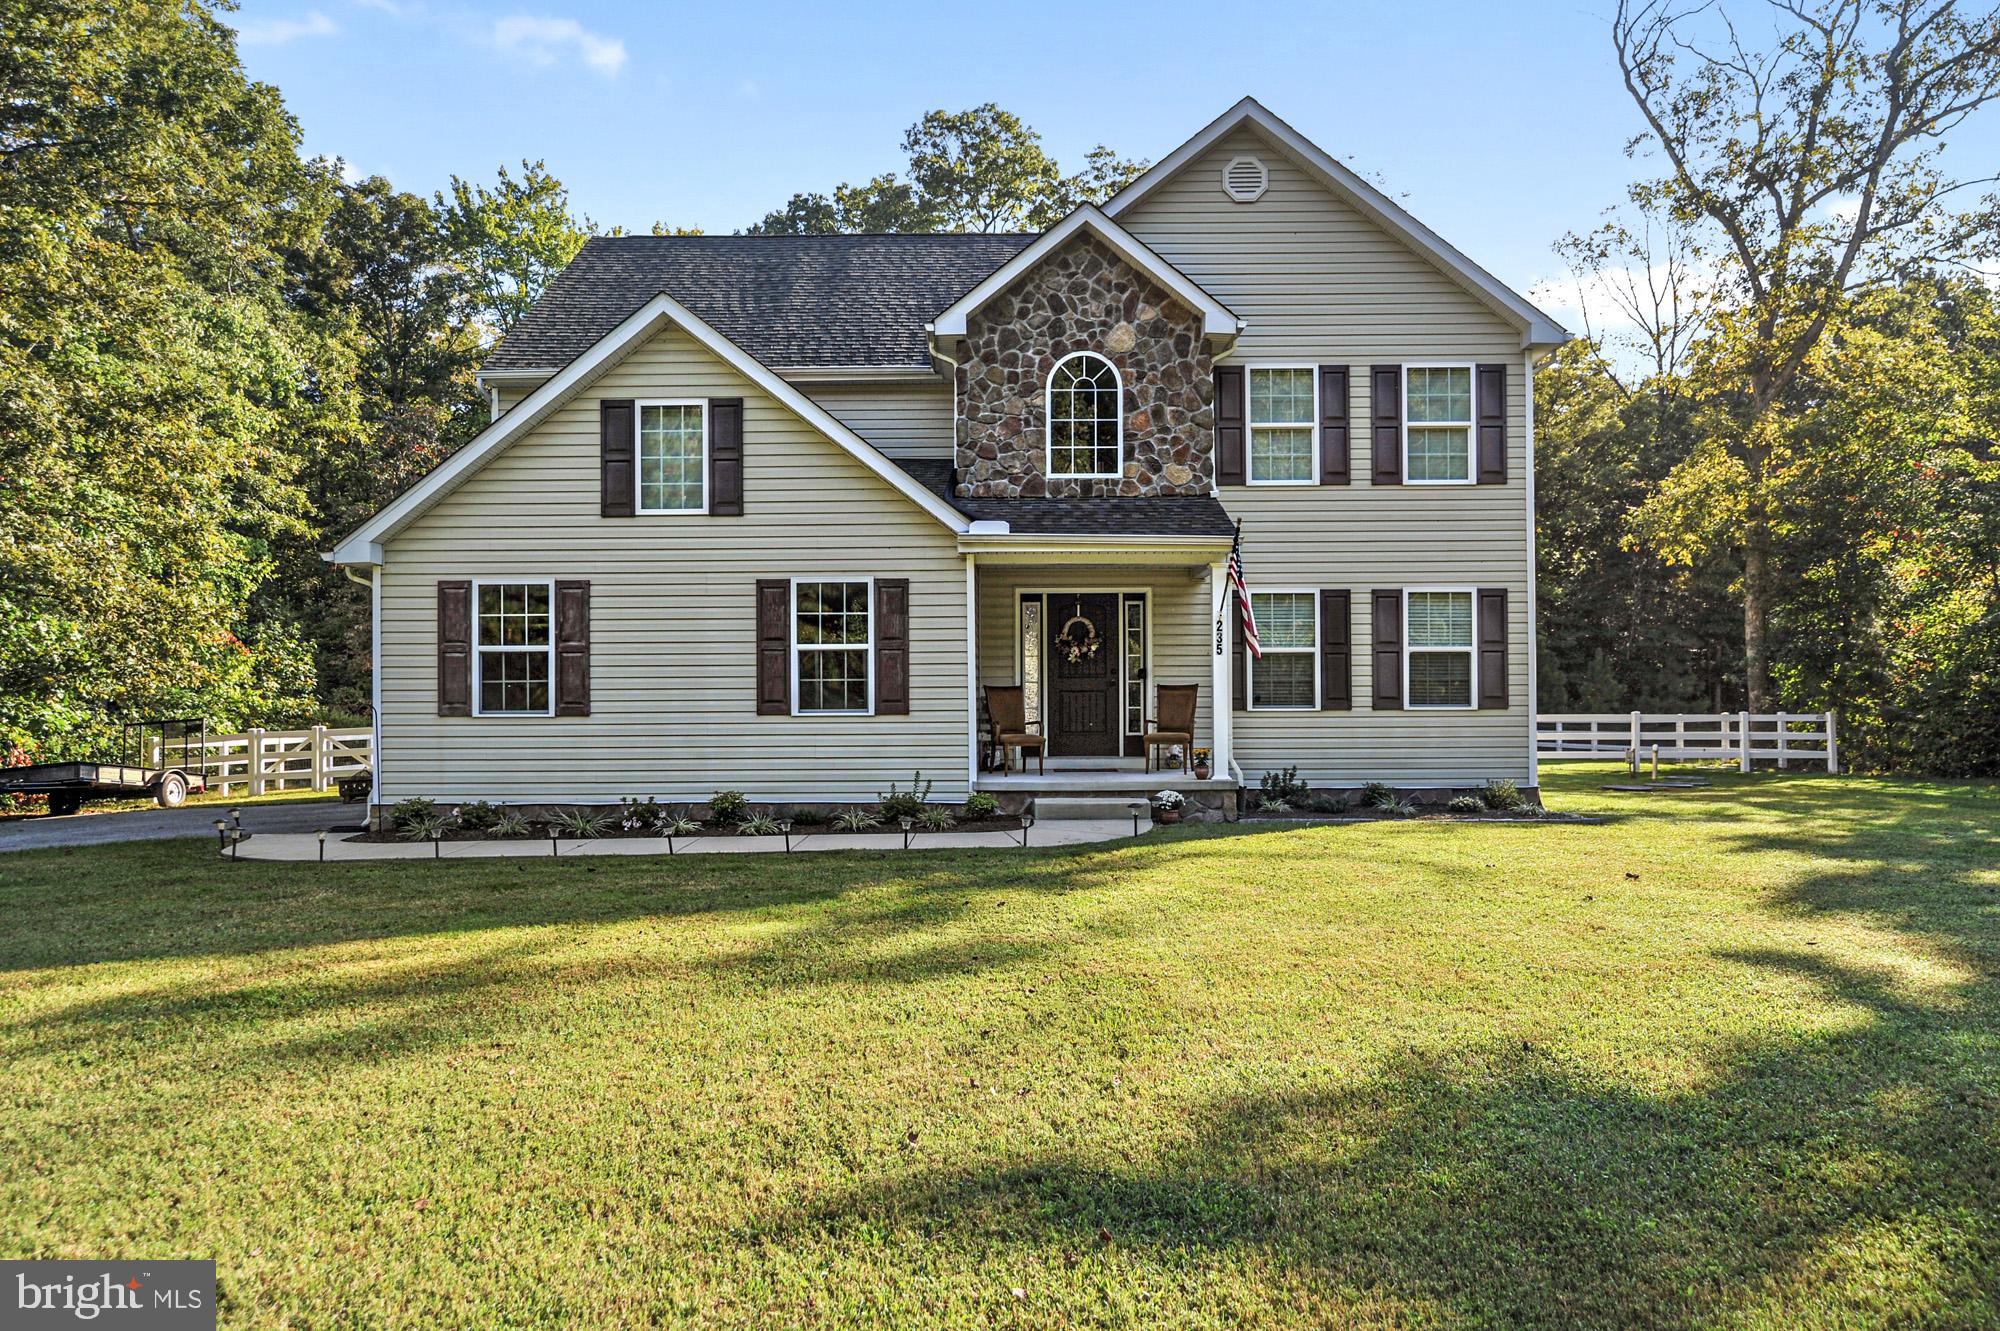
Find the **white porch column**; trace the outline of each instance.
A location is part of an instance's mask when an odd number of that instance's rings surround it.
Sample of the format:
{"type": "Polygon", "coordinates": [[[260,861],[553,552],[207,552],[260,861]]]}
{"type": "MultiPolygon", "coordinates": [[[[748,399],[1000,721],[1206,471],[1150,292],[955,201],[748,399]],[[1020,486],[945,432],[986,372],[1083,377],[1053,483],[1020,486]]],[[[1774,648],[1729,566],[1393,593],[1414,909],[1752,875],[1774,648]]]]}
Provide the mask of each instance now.
{"type": "Polygon", "coordinates": [[[1210,564],[1212,659],[1212,771],[1217,778],[1227,778],[1230,774],[1233,711],[1231,676],[1231,656],[1232,628],[1226,613],[1230,608],[1226,561],[1210,564]]]}
{"type": "Polygon", "coordinates": [[[979,771],[979,716],[976,556],[968,552],[964,557],[966,574],[966,611],[965,615],[967,658],[968,795],[976,782],[979,771]]]}

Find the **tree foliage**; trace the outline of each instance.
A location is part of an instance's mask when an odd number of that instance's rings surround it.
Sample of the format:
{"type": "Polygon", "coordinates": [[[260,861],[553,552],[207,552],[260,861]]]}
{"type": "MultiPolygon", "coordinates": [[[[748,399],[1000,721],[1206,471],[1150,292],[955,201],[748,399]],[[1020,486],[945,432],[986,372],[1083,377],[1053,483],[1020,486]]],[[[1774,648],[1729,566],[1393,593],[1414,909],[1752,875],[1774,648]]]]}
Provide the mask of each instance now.
{"type": "Polygon", "coordinates": [[[1010,112],[990,103],[961,112],[932,111],[907,130],[902,143],[907,162],[904,176],[886,172],[860,185],[841,183],[831,194],[801,193],[748,229],[749,234],[989,232],[1045,229],[1085,202],[1100,202],[1141,174],[1147,164],[1124,160],[1102,144],[1089,151],[1082,169],[1067,176],[1043,147],[1039,134],[1010,112]]]}

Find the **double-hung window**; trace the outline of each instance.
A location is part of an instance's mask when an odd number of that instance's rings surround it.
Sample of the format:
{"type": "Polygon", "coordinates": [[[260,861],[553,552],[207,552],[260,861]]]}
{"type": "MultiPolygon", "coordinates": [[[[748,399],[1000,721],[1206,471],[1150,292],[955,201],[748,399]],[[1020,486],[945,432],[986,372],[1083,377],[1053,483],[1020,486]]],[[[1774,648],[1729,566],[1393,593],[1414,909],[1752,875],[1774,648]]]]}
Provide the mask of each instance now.
{"type": "Polygon", "coordinates": [[[1248,368],[1248,483],[1253,484],[1316,484],[1317,369],[1310,367],[1253,367],[1248,368]]]}
{"type": "Polygon", "coordinates": [[[1410,484],[1473,484],[1474,367],[1466,364],[1447,365],[1410,365],[1405,367],[1404,480],[1410,484]]]}
{"type": "Polygon", "coordinates": [[[477,713],[486,716],[551,714],[551,684],[553,665],[552,584],[545,581],[528,582],[482,582],[476,584],[475,644],[477,713]]]}
{"type": "Polygon", "coordinates": [[[1405,594],[1405,696],[1411,708],[1471,708],[1475,699],[1475,595],[1472,589],[1407,590],[1405,594]]]}
{"type": "Polygon", "coordinates": [[[700,513],[706,511],[707,435],[707,402],[701,400],[638,402],[637,475],[637,511],[641,513],[700,513]]]}
{"type": "Polygon", "coordinates": [[[873,710],[871,666],[873,655],[872,616],[872,581],[862,580],[796,580],[793,585],[795,713],[867,714],[873,710]]]}
{"type": "Polygon", "coordinates": [[[1249,702],[1252,709],[1315,709],[1319,703],[1318,634],[1319,593],[1315,590],[1252,592],[1252,604],[1262,656],[1249,659],[1249,702]]]}

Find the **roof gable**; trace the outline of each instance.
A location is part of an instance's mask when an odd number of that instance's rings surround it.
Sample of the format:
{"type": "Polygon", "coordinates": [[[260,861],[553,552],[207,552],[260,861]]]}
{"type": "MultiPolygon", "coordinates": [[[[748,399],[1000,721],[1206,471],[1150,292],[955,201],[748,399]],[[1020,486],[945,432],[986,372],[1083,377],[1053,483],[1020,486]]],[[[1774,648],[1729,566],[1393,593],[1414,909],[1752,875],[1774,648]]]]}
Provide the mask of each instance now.
{"type": "Polygon", "coordinates": [[[1233,337],[1242,326],[1233,312],[1094,205],[1084,204],[999,267],[937,316],[930,327],[937,337],[963,337],[970,316],[1082,230],[1090,232],[1132,266],[1178,298],[1201,317],[1207,337],[1233,337]]]}
{"type": "Polygon", "coordinates": [[[1247,124],[1257,129],[1271,144],[1347,204],[1431,262],[1521,331],[1524,346],[1550,346],[1569,340],[1569,333],[1530,301],[1492,276],[1381,192],[1250,97],[1245,97],[1107,202],[1103,211],[1114,219],[1141,202],[1238,127],[1247,124]]]}
{"type": "Polygon", "coordinates": [[[965,532],[969,520],[853,431],[670,296],[661,294],[641,306],[451,457],[340,542],[325,558],[338,564],[371,565],[382,563],[382,543],[399,533],[515,441],[529,434],[555,411],[646,340],[670,324],[679,327],[707,349],[953,532],[965,532]]]}

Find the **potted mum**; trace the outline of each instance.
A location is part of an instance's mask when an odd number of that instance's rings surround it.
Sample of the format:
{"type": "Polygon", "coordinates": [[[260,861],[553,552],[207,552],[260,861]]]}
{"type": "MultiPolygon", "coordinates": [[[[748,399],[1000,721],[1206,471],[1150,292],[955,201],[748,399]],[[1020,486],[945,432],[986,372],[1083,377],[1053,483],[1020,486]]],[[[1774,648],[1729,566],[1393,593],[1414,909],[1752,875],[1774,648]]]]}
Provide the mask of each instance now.
{"type": "Polygon", "coordinates": [[[1156,820],[1162,824],[1175,824],[1181,819],[1185,801],[1183,796],[1177,791],[1168,789],[1158,792],[1153,798],[1153,804],[1156,820]]]}
{"type": "Polygon", "coordinates": [[[1211,749],[1198,747],[1193,750],[1192,758],[1194,775],[1199,780],[1207,780],[1211,772],[1211,749]]]}

